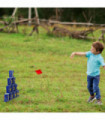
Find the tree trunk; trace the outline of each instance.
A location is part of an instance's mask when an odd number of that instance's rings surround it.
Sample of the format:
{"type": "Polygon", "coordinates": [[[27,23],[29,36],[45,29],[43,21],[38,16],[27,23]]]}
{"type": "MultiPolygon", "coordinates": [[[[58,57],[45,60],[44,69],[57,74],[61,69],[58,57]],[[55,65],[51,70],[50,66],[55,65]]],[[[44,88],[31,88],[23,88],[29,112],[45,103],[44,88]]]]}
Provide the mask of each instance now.
{"type": "Polygon", "coordinates": [[[12,17],[14,17],[18,8],[15,8],[12,14],[12,17]]]}
{"type": "MultiPolygon", "coordinates": [[[[29,8],[28,19],[31,19],[31,8],[29,8]]],[[[27,22],[30,24],[28,25],[31,25],[31,21],[27,22]]]]}
{"type": "Polygon", "coordinates": [[[35,9],[36,21],[39,26],[39,18],[37,8],[35,8],[35,9]]]}
{"type": "Polygon", "coordinates": [[[56,20],[58,20],[58,9],[56,7],[55,11],[56,13],[56,20]]]}

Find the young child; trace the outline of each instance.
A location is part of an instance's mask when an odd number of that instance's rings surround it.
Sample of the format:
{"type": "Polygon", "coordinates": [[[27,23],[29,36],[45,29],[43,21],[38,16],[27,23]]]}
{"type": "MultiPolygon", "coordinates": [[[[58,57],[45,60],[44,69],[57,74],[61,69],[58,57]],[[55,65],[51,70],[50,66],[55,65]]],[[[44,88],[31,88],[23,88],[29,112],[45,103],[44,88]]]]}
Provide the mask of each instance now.
{"type": "Polygon", "coordinates": [[[101,54],[104,48],[104,46],[101,42],[97,41],[98,42],[93,42],[92,47],[91,45],[91,50],[87,52],[73,52],[70,57],[72,58],[76,55],[81,56],[86,56],[88,58],[87,63],[87,87],[90,94],[90,96],[88,100],[89,103],[94,101],[96,98],[96,104],[100,105],[102,104],[101,99],[100,91],[99,88],[100,72],[100,66],[104,66],[103,67],[105,70],[105,65],[103,57],[102,58],[101,54]],[[96,92],[96,96],[95,94],[96,92]]]}

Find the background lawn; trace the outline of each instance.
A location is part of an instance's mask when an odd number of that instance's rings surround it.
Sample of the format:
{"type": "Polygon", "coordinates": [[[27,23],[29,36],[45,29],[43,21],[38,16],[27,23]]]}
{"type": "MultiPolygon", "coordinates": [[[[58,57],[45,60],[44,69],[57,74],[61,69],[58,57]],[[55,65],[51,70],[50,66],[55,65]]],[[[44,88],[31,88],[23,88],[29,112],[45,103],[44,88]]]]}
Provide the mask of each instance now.
{"type": "MultiPolygon", "coordinates": [[[[63,37],[59,38],[52,36],[47,36],[45,31],[40,28],[40,35],[35,34],[32,36],[24,35],[21,33],[16,34],[0,33],[0,112],[105,112],[105,72],[101,67],[101,74],[100,87],[103,105],[101,106],[95,105],[94,103],[88,104],[87,101],[89,94],[87,88],[87,77],[86,73],[87,59],[86,57],[80,57],[76,56],[71,60],[69,56],[72,52],[77,51],[89,51],[91,47],[92,41],[86,40],[80,40],[74,39],[67,37],[63,37]],[[14,75],[16,78],[16,82],[18,86],[20,96],[6,103],[4,101],[4,95],[6,91],[7,79],[9,76],[9,70],[14,70],[14,75]],[[34,71],[40,68],[44,74],[38,75],[34,71]]],[[[97,38],[100,34],[100,31],[93,32],[97,38]]],[[[105,49],[102,55],[105,60],[105,49]]]]}

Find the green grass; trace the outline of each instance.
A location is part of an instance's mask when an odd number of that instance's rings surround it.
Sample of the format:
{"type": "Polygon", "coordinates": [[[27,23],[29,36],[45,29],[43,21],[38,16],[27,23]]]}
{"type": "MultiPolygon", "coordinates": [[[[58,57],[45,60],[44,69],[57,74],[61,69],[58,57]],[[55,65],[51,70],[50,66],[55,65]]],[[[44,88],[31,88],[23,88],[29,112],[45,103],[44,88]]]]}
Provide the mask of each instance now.
{"type": "MultiPolygon", "coordinates": [[[[105,112],[105,84],[104,75],[105,77],[105,72],[101,67],[101,74],[100,87],[103,105],[104,106],[98,106],[93,103],[91,104],[87,104],[87,100],[89,95],[87,88],[87,80],[86,69],[87,59],[84,57],[75,57],[71,60],[69,56],[72,52],[77,51],[89,51],[92,43],[92,41],[86,40],[82,40],[72,39],[67,37],[63,37],[59,38],[55,37],[47,36],[45,31],[42,29],[40,29],[40,35],[35,34],[32,36],[24,35],[20,33],[14,34],[0,33],[0,112],[105,112]],[[3,101],[7,83],[8,73],[9,70],[14,70],[14,75],[16,78],[16,82],[18,86],[20,96],[6,103],[3,101]],[[34,71],[38,69],[42,69],[43,74],[37,75],[34,71]]],[[[94,34],[98,37],[101,33],[97,30],[94,34]]],[[[105,59],[105,50],[102,55],[105,59]]]]}

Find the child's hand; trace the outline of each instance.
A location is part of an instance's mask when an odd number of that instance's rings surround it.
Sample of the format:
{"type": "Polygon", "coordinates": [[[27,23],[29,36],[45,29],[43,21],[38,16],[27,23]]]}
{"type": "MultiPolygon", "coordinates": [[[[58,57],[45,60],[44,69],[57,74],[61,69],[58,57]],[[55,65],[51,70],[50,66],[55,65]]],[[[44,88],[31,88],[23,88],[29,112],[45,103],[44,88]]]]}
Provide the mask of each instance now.
{"type": "Polygon", "coordinates": [[[105,71],[105,66],[103,66],[103,67],[105,71]]]}
{"type": "Polygon", "coordinates": [[[73,52],[70,57],[71,59],[75,56],[75,52],[73,52]]]}

